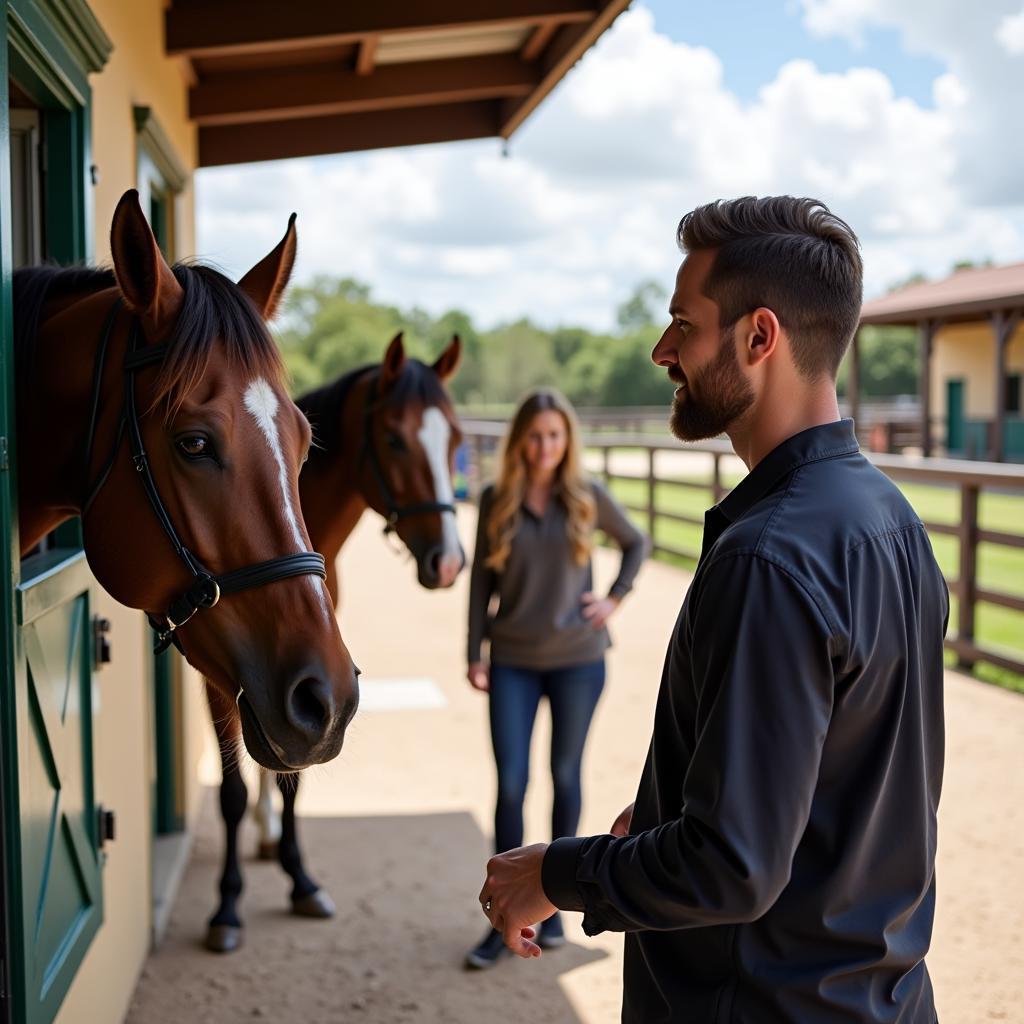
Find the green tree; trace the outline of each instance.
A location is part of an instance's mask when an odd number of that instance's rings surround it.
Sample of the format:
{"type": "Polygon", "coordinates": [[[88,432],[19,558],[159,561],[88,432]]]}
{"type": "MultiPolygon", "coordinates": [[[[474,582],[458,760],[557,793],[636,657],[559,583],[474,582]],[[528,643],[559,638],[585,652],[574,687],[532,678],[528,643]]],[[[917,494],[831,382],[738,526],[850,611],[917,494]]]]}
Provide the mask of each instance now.
{"type": "Polygon", "coordinates": [[[665,306],[668,295],[664,287],[655,280],[645,280],[636,286],[631,296],[617,308],[617,322],[622,332],[630,332],[667,319],[665,306]]]}

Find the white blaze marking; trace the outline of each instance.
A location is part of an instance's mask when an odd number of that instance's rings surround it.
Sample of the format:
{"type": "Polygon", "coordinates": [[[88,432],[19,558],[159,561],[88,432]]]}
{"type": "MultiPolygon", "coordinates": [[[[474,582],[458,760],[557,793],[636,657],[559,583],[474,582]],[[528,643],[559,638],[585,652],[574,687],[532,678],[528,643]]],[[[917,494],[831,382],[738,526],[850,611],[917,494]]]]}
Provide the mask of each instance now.
{"type": "MultiPolygon", "coordinates": [[[[454,505],[454,495],[450,475],[448,454],[450,435],[450,425],[444,413],[435,405],[424,410],[421,427],[417,436],[426,454],[434,480],[436,501],[441,504],[454,505]]],[[[459,556],[460,548],[454,512],[446,511],[441,514],[443,555],[459,556]]]]}
{"type": "MultiPolygon", "coordinates": [[[[244,404],[255,420],[261,432],[267,441],[278,468],[278,479],[281,489],[285,516],[292,530],[293,536],[300,551],[310,551],[304,540],[292,502],[288,484],[288,475],[277,429],[276,416],[279,409],[279,401],[272,387],[262,377],[249,384],[244,395],[244,404]]],[[[329,619],[331,614],[326,597],[326,586],[319,577],[306,576],[319,598],[325,614],[329,619]]]]}

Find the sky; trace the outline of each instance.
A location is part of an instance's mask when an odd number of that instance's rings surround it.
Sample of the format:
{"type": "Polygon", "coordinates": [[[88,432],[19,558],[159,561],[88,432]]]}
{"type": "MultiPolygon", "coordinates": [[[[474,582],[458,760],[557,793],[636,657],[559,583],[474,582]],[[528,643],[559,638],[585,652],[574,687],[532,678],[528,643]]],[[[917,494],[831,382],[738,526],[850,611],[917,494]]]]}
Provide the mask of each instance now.
{"type": "Polygon", "coordinates": [[[915,273],[941,278],[957,260],[1024,261],[1024,2],[1017,0],[780,0],[636,0],[521,127],[504,152],[500,140],[484,140],[201,170],[196,177],[198,252],[237,277],[279,240],[292,210],[298,212],[299,251],[293,281],[307,281],[317,274],[356,278],[370,285],[375,300],[434,313],[463,308],[484,328],[525,317],[545,327],[578,324],[600,331],[614,326],[616,310],[642,280],[654,279],[670,291],[679,260],[674,233],[681,215],[703,202],[740,195],[792,194],[819,197],[858,232],[865,259],[865,297],[877,295],[915,273]]]}

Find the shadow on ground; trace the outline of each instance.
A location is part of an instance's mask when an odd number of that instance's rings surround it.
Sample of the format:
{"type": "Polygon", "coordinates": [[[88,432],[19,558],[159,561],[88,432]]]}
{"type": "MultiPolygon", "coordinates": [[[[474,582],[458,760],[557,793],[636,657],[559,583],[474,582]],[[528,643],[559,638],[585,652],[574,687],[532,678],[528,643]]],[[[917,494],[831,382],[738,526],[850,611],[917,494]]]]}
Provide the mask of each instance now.
{"type": "Polygon", "coordinates": [[[303,819],[300,828],[311,871],[335,898],[339,915],[331,921],[302,920],[288,914],[288,881],[276,864],[254,862],[255,836],[250,827],[243,830],[246,887],[242,902],[246,933],[244,948],[232,955],[211,954],[201,947],[206,921],[213,910],[220,867],[220,836],[211,822],[210,801],[165,940],[147,964],[126,1020],[130,1024],[178,1024],[209,1021],[223,1024],[264,1019],[309,1024],[348,1022],[475,1024],[525,1018],[533,1024],[578,1024],[579,1020],[559,982],[560,975],[606,956],[601,950],[570,943],[529,963],[509,957],[487,972],[467,972],[461,966],[464,954],[483,934],[486,924],[475,905],[486,842],[470,814],[303,819]]]}

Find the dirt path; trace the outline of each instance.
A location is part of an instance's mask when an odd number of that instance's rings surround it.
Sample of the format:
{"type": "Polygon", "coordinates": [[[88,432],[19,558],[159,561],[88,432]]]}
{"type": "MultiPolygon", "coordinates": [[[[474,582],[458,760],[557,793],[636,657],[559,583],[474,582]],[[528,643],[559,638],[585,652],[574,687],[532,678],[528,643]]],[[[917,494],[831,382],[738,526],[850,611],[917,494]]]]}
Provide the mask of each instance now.
{"type": "MultiPolygon", "coordinates": [[[[287,913],[287,880],[274,865],[246,862],[246,946],[232,957],[216,957],[199,947],[213,905],[221,851],[213,798],[209,800],[165,942],[145,967],[128,1019],[131,1024],[226,1024],[263,1019],[308,1024],[437,1022],[475,1024],[524,1019],[534,1024],[604,1024],[619,1020],[621,936],[582,937],[576,918],[569,920],[570,945],[533,962],[505,961],[489,973],[464,973],[460,958],[484,931],[475,902],[489,845],[493,773],[487,737],[485,700],[462,680],[466,579],[450,593],[427,594],[414,586],[412,565],[388,553],[373,520],[365,521],[343,556],[343,634],[366,675],[365,700],[339,762],[305,775],[299,801],[308,866],[338,902],[338,918],[325,922],[292,919],[287,913]],[[395,682],[426,677],[435,685],[395,682]],[[403,697],[420,703],[403,709],[403,697]]],[[[1024,703],[1024,699],[950,673],[947,684],[947,769],[941,816],[938,913],[931,967],[943,1024],[1024,1021],[1024,703]]],[[[680,571],[653,562],[643,569],[636,592],[612,624],[616,642],[585,763],[584,832],[604,831],[634,791],[646,749],[664,647],[689,578],[680,571]]],[[[549,730],[543,717],[535,743],[527,816],[528,842],[547,838],[550,795],[543,756],[549,730]]],[[[608,583],[614,562],[600,552],[597,574],[608,583]]],[[[242,849],[255,850],[255,830],[247,822],[242,849]]],[[[463,509],[461,526],[468,544],[473,514],[463,509]]],[[[217,768],[211,750],[202,770],[214,781],[217,768]]]]}

